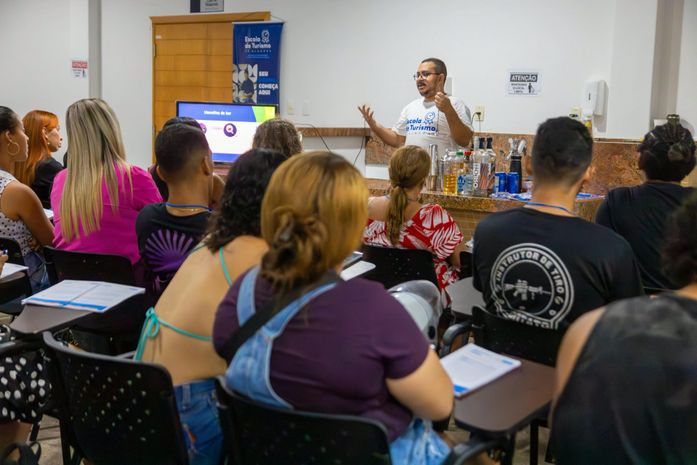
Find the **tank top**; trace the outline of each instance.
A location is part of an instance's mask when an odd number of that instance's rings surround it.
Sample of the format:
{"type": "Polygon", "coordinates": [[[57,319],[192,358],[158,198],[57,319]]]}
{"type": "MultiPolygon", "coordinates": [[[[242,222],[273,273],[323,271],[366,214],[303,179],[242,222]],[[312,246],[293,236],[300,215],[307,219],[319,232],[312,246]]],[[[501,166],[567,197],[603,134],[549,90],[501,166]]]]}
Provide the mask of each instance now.
{"type": "Polygon", "coordinates": [[[566,386],[557,403],[552,419],[552,445],[558,463],[565,465],[609,464],[618,465],[697,464],[697,300],[670,294],[663,294],[656,298],[643,297],[620,301],[609,305],[591,333],[578,359],[566,386]]]}
{"type": "MultiPolygon", "coordinates": [[[[25,256],[31,252],[28,241],[32,237],[31,233],[26,225],[21,219],[15,220],[9,218],[0,210],[0,237],[4,237],[14,239],[20,245],[22,255],[25,256]]],[[[13,182],[19,182],[16,178],[6,171],[0,170],[0,199],[7,185],[13,182]]]]}

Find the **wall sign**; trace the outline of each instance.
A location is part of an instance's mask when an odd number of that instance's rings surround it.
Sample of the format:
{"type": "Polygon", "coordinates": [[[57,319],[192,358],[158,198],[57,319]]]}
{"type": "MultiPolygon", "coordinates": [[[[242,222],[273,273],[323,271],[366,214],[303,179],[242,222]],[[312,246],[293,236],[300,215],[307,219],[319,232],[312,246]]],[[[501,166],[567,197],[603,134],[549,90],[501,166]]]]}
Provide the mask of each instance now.
{"type": "Polygon", "coordinates": [[[190,0],[190,13],[200,13],[223,12],[224,10],[224,0],[190,0]]]}
{"type": "Polygon", "coordinates": [[[71,60],[71,73],[74,78],[87,78],[88,64],[88,60],[77,60],[73,59],[75,60],[71,60]]]}
{"type": "Polygon", "coordinates": [[[540,71],[515,71],[509,71],[506,86],[508,95],[531,96],[536,96],[540,95],[541,89],[540,71]]]}
{"type": "Polygon", "coordinates": [[[233,102],[240,103],[279,105],[280,67],[280,48],[283,23],[259,22],[261,23],[234,23],[233,28],[233,102]]]}

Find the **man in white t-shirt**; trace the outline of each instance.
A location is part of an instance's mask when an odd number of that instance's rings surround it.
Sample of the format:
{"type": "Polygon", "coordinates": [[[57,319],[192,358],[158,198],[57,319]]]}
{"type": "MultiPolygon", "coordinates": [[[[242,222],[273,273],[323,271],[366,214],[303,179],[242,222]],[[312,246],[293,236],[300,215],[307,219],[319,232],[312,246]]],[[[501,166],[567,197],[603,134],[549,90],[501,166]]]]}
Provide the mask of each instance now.
{"type": "Polygon", "coordinates": [[[358,108],[373,132],[385,143],[390,146],[415,145],[428,149],[430,144],[437,144],[440,153],[447,149],[459,146],[465,147],[470,143],[473,133],[470,111],[462,100],[445,94],[444,87],[447,75],[447,68],[442,60],[435,58],[427,58],[421,62],[414,77],[418,91],[422,97],[411,102],[402,110],[399,120],[392,129],[386,128],[374,120],[372,110],[367,104],[358,108]]]}

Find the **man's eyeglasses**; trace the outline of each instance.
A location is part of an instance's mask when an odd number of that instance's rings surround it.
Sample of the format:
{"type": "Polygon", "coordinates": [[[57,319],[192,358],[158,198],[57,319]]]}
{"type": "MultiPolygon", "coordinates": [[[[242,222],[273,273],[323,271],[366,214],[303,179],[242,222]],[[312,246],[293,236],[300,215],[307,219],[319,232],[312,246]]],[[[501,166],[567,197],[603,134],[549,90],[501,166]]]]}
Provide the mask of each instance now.
{"type": "Polygon", "coordinates": [[[416,80],[420,78],[427,79],[429,76],[434,75],[442,74],[440,73],[425,71],[423,72],[417,72],[417,73],[413,75],[414,80],[416,80]]]}

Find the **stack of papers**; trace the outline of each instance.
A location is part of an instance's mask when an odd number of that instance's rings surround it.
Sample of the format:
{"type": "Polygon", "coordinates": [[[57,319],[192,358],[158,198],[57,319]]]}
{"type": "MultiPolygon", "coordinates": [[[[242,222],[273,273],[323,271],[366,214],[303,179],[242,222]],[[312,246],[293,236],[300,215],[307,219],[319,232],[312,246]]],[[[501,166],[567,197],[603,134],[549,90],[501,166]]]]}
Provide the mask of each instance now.
{"type": "Polygon", "coordinates": [[[376,267],[374,264],[366,261],[360,261],[344,269],[340,274],[341,278],[346,281],[366,273],[370,271],[376,267]]]}
{"type": "Polygon", "coordinates": [[[98,312],[103,312],[136,295],[145,293],[143,288],[104,282],[92,281],[65,280],[45,290],[31,296],[23,300],[21,304],[27,304],[65,308],[98,312]]]}
{"type": "Polygon", "coordinates": [[[15,278],[21,274],[26,270],[28,270],[28,267],[11,263],[6,262],[3,266],[0,275],[0,281],[9,280],[15,278]]]}
{"type": "Polygon", "coordinates": [[[44,207],[44,212],[46,216],[49,220],[52,220],[54,216],[54,212],[50,209],[45,209],[44,207]]]}
{"type": "Polygon", "coordinates": [[[441,359],[441,363],[453,382],[456,396],[462,396],[497,379],[520,366],[521,361],[495,353],[471,343],[441,359]]]}

